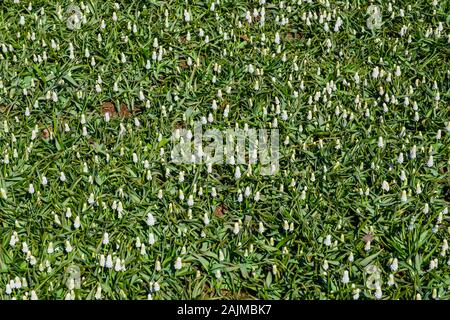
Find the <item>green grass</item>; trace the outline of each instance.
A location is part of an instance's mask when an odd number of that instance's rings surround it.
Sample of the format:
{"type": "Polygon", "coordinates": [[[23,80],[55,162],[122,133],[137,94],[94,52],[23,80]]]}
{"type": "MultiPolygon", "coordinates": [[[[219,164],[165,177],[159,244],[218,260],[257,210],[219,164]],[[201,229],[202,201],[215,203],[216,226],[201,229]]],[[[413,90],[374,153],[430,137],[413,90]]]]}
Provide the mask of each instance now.
{"type": "Polygon", "coordinates": [[[442,245],[449,240],[450,162],[450,37],[449,4],[444,1],[395,1],[390,12],[388,1],[276,1],[261,5],[258,1],[220,1],[211,12],[211,2],[186,1],[119,1],[119,10],[112,1],[33,1],[31,9],[26,1],[4,0],[0,4],[0,189],[4,191],[0,198],[0,299],[37,297],[41,299],[93,299],[101,286],[101,299],[167,299],[356,299],[375,299],[376,289],[369,284],[377,280],[384,299],[450,299],[450,260],[442,245]],[[215,121],[203,127],[224,130],[247,124],[252,129],[269,129],[277,122],[280,135],[280,171],[274,176],[260,175],[261,165],[239,166],[243,176],[235,180],[236,165],[217,164],[209,174],[205,165],[175,164],[170,162],[171,133],[180,126],[187,127],[211,113],[215,121]],[[71,3],[80,7],[85,19],[78,30],[67,28],[68,8],[71,3]],[[366,24],[369,4],[379,5],[382,15],[382,28],[370,30],[366,24]],[[101,255],[123,259],[125,271],[99,266],[101,255]],[[67,283],[71,266],[79,267],[82,285],[72,289],[67,283]],[[103,102],[113,101],[110,122],[105,121],[103,102]],[[18,277],[27,283],[9,293],[6,287],[18,277]],[[251,194],[239,202],[239,193],[250,187],[251,194]],[[324,13],[329,19],[327,32],[320,18],[324,13]],[[195,198],[190,214],[187,200],[190,194],[195,198]],[[149,212],[155,217],[155,225],[146,224],[149,212]],[[137,237],[146,248],[145,255],[136,245],[137,237]],[[336,33],[333,29],[339,16],[343,24],[336,33]],[[261,7],[265,9],[265,25],[260,24],[261,7]],[[190,22],[184,22],[184,9],[190,11],[190,22]],[[182,269],[174,268],[178,256],[182,258],[182,269]],[[101,244],[106,231],[109,235],[109,244],[101,244]],[[252,13],[252,23],[246,21],[246,11],[252,13]],[[372,76],[376,66],[381,73],[377,79],[372,76]],[[389,182],[389,190],[382,190],[383,181],[389,182]],[[48,253],[48,244],[53,243],[54,253],[48,253]],[[394,257],[399,267],[390,270],[394,257]],[[346,270],[350,282],[341,281],[346,270]],[[408,27],[404,36],[399,35],[404,25],[408,27]],[[122,218],[117,209],[119,203],[123,206],[122,218]],[[236,222],[240,226],[238,234],[233,233],[236,222]],[[148,242],[151,233],[155,239],[153,246],[148,242]],[[417,157],[409,157],[414,145],[417,157]],[[255,193],[260,191],[261,199],[255,202],[255,193]],[[229,115],[224,117],[225,106],[229,105],[229,115]],[[25,241],[30,253],[22,252],[25,241]],[[260,221],[266,230],[258,233],[260,221]],[[73,226],[78,215],[80,228],[73,226]],[[101,91],[95,90],[101,77],[101,91]],[[405,190],[407,203],[400,198],[405,190]],[[204,225],[205,213],[211,222],[204,225]],[[256,72],[248,73],[250,63],[256,72]],[[377,145],[381,136],[385,146],[377,145]],[[67,207],[73,214],[66,218],[67,207]],[[59,180],[63,171],[67,180],[59,180]],[[280,45],[274,42],[279,33],[280,45]],[[121,124],[126,132],[120,136],[121,124]],[[67,241],[73,249],[66,251],[67,241]],[[397,65],[402,73],[395,75],[397,65]],[[35,192],[29,193],[31,183],[35,192]]]}

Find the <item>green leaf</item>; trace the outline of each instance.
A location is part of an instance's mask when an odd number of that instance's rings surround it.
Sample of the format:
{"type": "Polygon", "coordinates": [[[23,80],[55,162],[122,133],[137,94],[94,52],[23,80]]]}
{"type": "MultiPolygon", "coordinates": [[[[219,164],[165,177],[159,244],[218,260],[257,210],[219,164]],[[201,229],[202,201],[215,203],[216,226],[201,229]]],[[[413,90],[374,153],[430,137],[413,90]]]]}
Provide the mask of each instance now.
{"type": "Polygon", "coordinates": [[[381,250],[376,253],[368,257],[367,257],[358,263],[363,267],[365,267],[366,266],[376,258],[382,251],[381,250]]]}
{"type": "Polygon", "coordinates": [[[269,288],[272,282],[272,273],[270,272],[268,272],[265,283],[267,288],[269,288]]]}

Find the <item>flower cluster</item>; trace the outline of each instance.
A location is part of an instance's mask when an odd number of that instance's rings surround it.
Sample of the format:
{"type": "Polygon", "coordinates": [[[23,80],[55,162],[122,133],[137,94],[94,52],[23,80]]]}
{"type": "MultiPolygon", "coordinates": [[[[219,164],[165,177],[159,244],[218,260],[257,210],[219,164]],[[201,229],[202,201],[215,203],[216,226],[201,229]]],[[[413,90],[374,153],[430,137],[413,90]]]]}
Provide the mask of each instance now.
{"type": "Polygon", "coordinates": [[[8,0],[0,3],[0,221],[3,246],[0,252],[0,299],[156,299],[216,297],[290,299],[304,298],[351,299],[449,299],[450,260],[448,254],[450,189],[449,30],[444,1],[386,1],[377,9],[382,19],[377,28],[367,29],[369,0],[360,5],[348,1],[316,0],[253,2],[219,0],[201,4],[190,1],[156,5],[147,2],[119,3],[108,1],[74,2],[50,0],[36,3],[8,0]],[[171,162],[172,134],[190,141],[195,123],[223,131],[230,129],[279,129],[279,171],[273,175],[261,175],[263,164],[231,158],[227,164],[180,164],[171,162]],[[70,265],[79,266],[79,281],[67,280],[70,265]],[[188,130],[187,138],[179,136],[182,128],[188,130]]]}

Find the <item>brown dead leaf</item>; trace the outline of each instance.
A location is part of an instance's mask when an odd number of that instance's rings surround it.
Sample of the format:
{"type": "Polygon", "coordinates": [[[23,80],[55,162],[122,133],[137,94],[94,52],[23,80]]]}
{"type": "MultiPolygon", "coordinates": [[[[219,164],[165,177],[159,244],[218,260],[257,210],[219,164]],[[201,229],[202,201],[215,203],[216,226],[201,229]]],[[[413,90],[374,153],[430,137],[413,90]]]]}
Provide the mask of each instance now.
{"type": "Polygon", "coordinates": [[[221,297],[229,299],[238,300],[250,300],[255,299],[253,295],[245,289],[240,289],[238,292],[234,293],[232,291],[225,289],[216,289],[212,287],[207,283],[206,282],[203,286],[202,295],[201,295],[203,299],[206,299],[220,296],[221,297]]]}
{"type": "Polygon", "coordinates": [[[138,115],[138,114],[142,113],[142,108],[138,107],[134,107],[132,110],[132,112],[134,115],[138,115]]]}
{"type": "Polygon", "coordinates": [[[225,109],[226,107],[229,103],[229,101],[225,99],[221,102],[220,107],[220,108],[225,109]]]}
{"type": "Polygon", "coordinates": [[[12,106],[2,105],[0,105],[0,113],[6,113],[10,110],[12,106]]]}
{"type": "Polygon", "coordinates": [[[368,242],[372,242],[374,238],[374,234],[370,232],[366,234],[362,237],[362,240],[367,243],[368,242]]]}
{"type": "Polygon", "coordinates": [[[43,139],[48,140],[50,136],[51,130],[51,128],[49,127],[47,128],[45,128],[42,132],[43,139]]]}
{"type": "Polygon", "coordinates": [[[250,40],[248,36],[245,34],[243,35],[241,35],[240,38],[241,39],[244,41],[248,41],[247,42],[250,40]]]}
{"type": "Polygon", "coordinates": [[[221,204],[219,204],[216,208],[214,213],[216,217],[222,218],[226,212],[227,210],[227,209],[223,203],[221,204]]]}
{"type": "Polygon", "coordinates": [[[179,67],[183,69],[186,69],[187,68],[187,64],[186,59],[182,58],[181,58],[179,63],[179,67]]]}
{"type": "Polygon", "coordinates": [[[122,103],[120,107],[120,110],[119,115],[122,117],[130,117],[131,115],[131,114],[127,106],[126,105],[122,103]]]}
{"type": "Polygon", "coordinates": [[[110,117],[112,117],[116,115],[116,113],[115,106],[113,102],[108,101],[103,103],[101,109],[102,114],[104,114],[109,113],[110,117]]]}
{"type": "Polygon", "coordinates": [[[183,129],[185,128],[185,124],[181,121],[178,121],[174,123],[174,129],[183,129]]]}

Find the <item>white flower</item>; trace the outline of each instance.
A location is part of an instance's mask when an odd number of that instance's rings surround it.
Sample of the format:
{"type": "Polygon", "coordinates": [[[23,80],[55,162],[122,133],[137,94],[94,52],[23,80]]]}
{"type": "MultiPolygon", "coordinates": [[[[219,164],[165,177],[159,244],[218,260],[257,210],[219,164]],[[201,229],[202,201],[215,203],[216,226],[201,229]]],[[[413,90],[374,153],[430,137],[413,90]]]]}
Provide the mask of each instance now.
{"type": "Polygon", "coordinates": [[[10,246],[14,247],[15,245],[19,240],[17,234],[17,233],[18,232],[14,231],[10,239],[10,243],[9,241],[10,246]]]}
{"type": "Polygon", "coordinates": [[[342,283],[346,284],[349,283],[349,273],[346,269],[343,274],[342,281],[342,283]]]}
{"type": "Polygon", "coordinates": [[[331,246],[331,235],[327,235],[325,239],[324,240],[324,244],[327,246],[331,246]]]}
{"type": "Polygon", "coordinates": [[[121,271],[122,269],[121,261],[120,258],[117,257],[115,263],[114,270],[117,272],[121,271]]]}
{"type": "Polygon", "coordinates": [[[95,295],[95,299],[100,300],[102,297],[102,293],[101,295],[102,289],[100,285],[98,285],[95,295]]]}
{"type": "Polygon", "coordinates": [[[28,192],[31,194],[33,194],[35,191],[33,184],[29,184],[28,192]]]}
{"type": "Polygon", "coordinates": [[[73,252],[72,251],[73,249],[69,241],[67,239],[65,242],[65,249],[67,253],[73,252]]]}
{"type": "Polygon", "coordinates": [[[400,66],[397,65],[396,67],[395,76],[399,77],[401,74],[400,66]]]}
{"type": "Polygon", "coordinates": [[[233,233],[237,235],[240,231],[239,223],[237,222],[234,223],[233,233]]]}
{"type": "Polygon", "coordinates": [[[245,197],[249,197],[251,193],[250,187],[248,185],[245,189],[244,193],[245,197]]]}
{"type": "Polygon", "coordinates": [[[105,266],[110,269],[113,267],[113,263],[111,255],[108,255],[106,259],[106,261],[105,266]]]}
{"type": "Polygon", "coordinates": [[[101,266],[99,267],[103,267],[101,268],[105,267],[105,255],[101,254],[103,255],[100,255],[100,260],[98,264],[101,266]]]}
{"type": "Polygon", "coordinates": [[[0,193],[2,198],[6,200],[7,198],[6,190],[4,188],[0,188],[0,193]]]}
{"type": "Polygon", "coordinates": [[[301,200],[305,200],[306,198],[306,190],[302,190],[300,197],[301,200]]]}
{"type": "Polygon", "coordinates": [[[386,191],[387,193],[390,189],[389,184],[388,182],[384,180],[382,183],[382,189],[386,191]]]}
{"type": "Polygon", "coordinates": [[[117,207],[117,211],[120,219],[121,216],[122,218],[123,206],[123,205],[121,201],[119,201],[117,207]]]}
{"type": "Polygon", "coordinates": [[[395,272],[396,270],[397,272],[398,266],[398,260],[399,259],[395,258],[392,261],[391,265],[390,263],[390,269],[395,272]]]}
{"type": "Polygon", "coordinates": [[[388,282],[387,282],[389,286],[391,286],[395,284],[394,277],[394,276],[395,275],[391,274],[389,276],[388,282]]]}
{"type": "Polygon", "coordinates": [[[430,271],[437,268],[438,265],[437,260],[438,259],[432,259],[430,262],[429,266],[429,270],[427,271],[430,271]]]}
{"type": "Polygon", "coordinates": [[[153,233],[150,233],[149,236],[149,240],[148,240],[150,245],[152,245],[156,242],[155,237],[153,233]]]}
{"type": "Polygon", "coordinates": [[[277,44],[280,44],[280,36],[279,32],[276,32],[274,41],[276,45],[277,44]]]}
{"type": "Polygon", "coordinates": [[[447,251],[449,247],[448,245],[448,241],[445,239],[443,240],[442,249],[444,253],[443,255],[445,255],[445,251],[447,251]]]}
{"type": "Polygon", "coordinates": [[[353,292],[353,298],[354,300],[358,300],[359,299],[360,289],[356,288],[353,292]]]}
{"type": "Polygon", "coordinates": [[[422,193],[422,189],[420,183],[418,182],[416,186],[416,194],[421,194],[422,193]]]}
{"type": "Polygon", "coordinates": [[[378,298],[378,300],[382,298],[382,291],[380,287],[378,286],[377,286],[374,296],[377,300],[378,298]]]}
{"type": "Polygon", "coordinates": [[[383,138],[381,135],[378,139],[378,147],[380,148],[384,148],[385,144],[384,143],[383,138]]]}
{"type": "Polygon", "coordinates": [[[407,194],[405,190],[403,190],[401,196],[401,201],[404,203],[408,202],[407,201],[407,194]]]}
{"type": "Polygon", "coordinates": [[[372,76],[375,80],[376,79],[379,77],[379,67],[377,66],[373,69],[372,76]]]}
{"type": "Polygon", "coordinates": [[[148,213],[147,220],[148,221],[146,221],[149,226],[153,226],[155,223],[155,219],[153,215],[151,214],[153,213],[148,213]]]}
{"type": "Polygon", "coordinates": [[[407,179],[406,174],[404,170],[401,170],[401,176],[400,177],[401,181],[405,181],[407,179]]]}
{"type": "Polygon", "coordinates": [[[140,254],[142,255],[146,255],[146,247],[144,243],[142,244],[141,245],[140,250],[140,254]]]}
{"type": "Polygon", "coordinates": [[[80,226],[80,218],[78,215],[75,219],[74,224],[75,229],[78,229],[80,226]]]}
{"type": "Polygon", "coordinates": [[[240,178],[241,176],[241,172],[239,166],[237,166],[236,169],[235,174],[235,178],[236,180],[240,178]]]}
{"type": "Polygon", "coordinates": [[[94,194],[92,193],[90,193],[90,195],[88,199],[88,203],[91,205],[95,203],[94,194]]]}
{"type": "Polygon", "coordinates": [[[69,218],[73,215],[72,214],[71,208],[67,208],[66,211],[65,216],[67,217],[65,218],[69,218]]]}
{"type": "Polygon", "coordinates": [[[410,152],[410,157],[411,159],[415,159],[416,157],[416,153],[417,149],[416,145],[413,145],[413,146],[410,152]]]}
{"type": "Polygon", "coordinates": [[[433,155],[430,155],[428,160],[427,162],[427,166],[429,167],[433,167],[434,164],[433,155]]]}
{"type": "Polygon", "coordinates": [[[204,219],[203,220],[205,225],[208,225],[210,221],[208,216],[206,212],[204,215],[204,219]]]}
{"type": "Polygon", "coordinates": [[[9,295],[13,292],[12,291],[10,284],[6,284],[5,292],[8,296],[9,295]]]}
{"type": "Polygon", "coordinates": [[[29,251],[29,250],[28,246],[26,242],[23,242],[22,245],[22,252],[24,253],[28,253],[29,251]]]}
{"type": "Polygon", "coordinates": [[[180,257],[179,256],[176,260],[175,264],[174,265],[174,266],[176,270],[180,270],[182,267],[182,261],[180,257]]]}
{"type": "Polygon", "coordinates": [[[34,300],[38,300],[38,298],[36,293],[33,289],[31,292],[31,298],[29,299],[34,300]]]}
{"type": "Polygon", "coordinates": [[[188,206],[191,207],[195,204],[194,203],[193,195],[189,195],[187,202],[188,206]]]}
{"type": "Polygon", "coordinates": [[[262,234],[263,232],[264,234],[265,229],[263,223],[261,222],[259,222],[259,225],[258,232],[262,234]]]}
{"type": "Polygon", "coordinates": [[[283,223],[283,227],[284,231],[288,231],[289,229],[289,222],[286,220],[284,220],[283,223]]]}
{"type": "Polygon", "coordinates": [[[109,242],[109,236],[108,232],[104,232],[102,240],[102,244],[105,245],[107,245],[109,242]]]}
{"type": "Polygon", "coordinates": [[[190,14],[185,8],[184,11],[184,18],[185,22],[189,22],[190,20],[190,14]]]}

